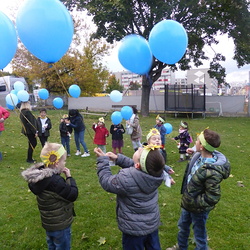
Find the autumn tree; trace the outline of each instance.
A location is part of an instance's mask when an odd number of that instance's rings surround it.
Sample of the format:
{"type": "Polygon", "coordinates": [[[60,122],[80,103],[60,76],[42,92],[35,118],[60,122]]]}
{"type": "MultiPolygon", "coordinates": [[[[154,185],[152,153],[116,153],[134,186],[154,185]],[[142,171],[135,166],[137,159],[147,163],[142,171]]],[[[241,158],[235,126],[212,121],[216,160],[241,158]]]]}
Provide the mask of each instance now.
{"type": "Polygon", "coordinates": [[[117,90],[121,92],[123,92],[123,86],[118,82],[120,81],[116,79],[115,75],[110,75],[108,81],[108,83],[106,87],[106,93],[109,93],[113,91],[113,90],[117,90]]]}
{"type": "MultiPolygon", "coordinates": [[[[200,0],[182,0],[178,1],[174,0],[148,0],[144,1],[138,0],[111,0],[107,1],[101,0],[62,0],[69,9],[75,7],[79,9],[87,9],[89,14],[93,16],[93,20],[97,27],[95,38],[104,37],[109,42],[118,41],[128,34],[136,33],[148,39],[150,32],[155,24],[165,19],[170,19],[175,20],[182,24],[188,34],[189,41],[186,53],[180,61],[176,65],[167,65],[154,58],[152,67],[147,77],[143,75],[142,90],[141,109],[142,115],[147,116],[149,112],[149,102],[150,92],[152,85],[160,76],[163,68],[169,66],[173,69],[189,70],[192,64],[196,67],[200,66],[204,60],[209,60],[203,49],[205,45],[209,46],[218,43],[218,35],[226,34],[233,39],[235,46],[234,57],[239,67],[244,65],[250,63],[250,32],[249,0],[218,0],[214,1],[200,0]]],[[[225,81],[225,70],[219,63],[225,60],[224,55],[215,53],[210,64],[210,76],[215,76],[220,84],[225,81]]]]}
{"type": "Polygon", "coordinates": [[[91,96],[98,92],[102,91],[105,83],[108,79],[109,73],[103,64],[101,58],[108,54],[109,46],[101,39],[92,39],[90,29],[79,17],[75,16],[75,32],[73,41],[71,46],[67,53],[57,62],[53,64],[48,64],[38,59],[34,56],[21,44],[19,44],[18,50],[12,62],[13,74],[25,77],[29,84],[40,83],[42,87],[47,89],[49,92],[60,93],[65,93],[71,84],[77,84],[81,89],[81,96],[91,96]]]}

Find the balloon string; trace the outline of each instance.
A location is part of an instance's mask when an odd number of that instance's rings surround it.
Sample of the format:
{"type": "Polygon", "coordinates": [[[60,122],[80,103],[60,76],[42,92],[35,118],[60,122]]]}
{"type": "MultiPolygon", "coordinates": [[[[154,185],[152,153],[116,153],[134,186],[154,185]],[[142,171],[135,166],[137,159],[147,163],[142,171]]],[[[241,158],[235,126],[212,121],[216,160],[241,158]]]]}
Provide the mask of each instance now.
{"type": "Polygon", "coordinates": [[[61,78],[55,64],[53,64],[53,68],[54,67],[60,81],[68,97],[70,97],[70,96],[61,78]]]}

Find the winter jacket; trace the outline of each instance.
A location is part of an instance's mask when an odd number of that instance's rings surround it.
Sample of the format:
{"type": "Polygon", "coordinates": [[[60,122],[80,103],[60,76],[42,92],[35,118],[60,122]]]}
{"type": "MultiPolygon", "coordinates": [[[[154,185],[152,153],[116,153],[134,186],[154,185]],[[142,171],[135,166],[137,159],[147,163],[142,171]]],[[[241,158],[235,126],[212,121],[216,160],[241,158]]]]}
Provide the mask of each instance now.
{"type": "Polygon", "coordinates": [[[60,135],[61,137],[65,137],[69,136],[69,132],[71,135],[72,131],[72,127],[68,126],[67,126],[65,122],[61,122],[59,126],[60,135]]]}
{"type": "Polygon", "coordinates": [[[20,113],[20,118],[22,125],[22,130],[21,132],[25,135],[29,134],[33,134],[35,135],[37,131],[37,121],[35,117],[30,110],[26,109],[22,109],[20,113]]]}
{"type": "Polygon", "coordinates": [[[109,132],[106,127],[102,126],[93,125],[92,127],[95,132],[94,141],[93,139],[94,144],[99,145],[106,145],[106,137],[110,136],[109,135],[109,132]]]}
{"type": "Polygon", "coordinates": [[[228,178],[230,174],[230,164],[226,157],[221,153],[215,150],[214,153],[217,157],[216,163],[207,163],[203,164],[200,168],[198,168],[188,183],[187,184],[187,179],[195,162],[200,156],[199,152],[195,153],[190,162],[187,166],[184,177],[182,185],[181,193],[183,194],[181,202],[181,206],[188,211],[198,213],[212,210],[219,201],[221,196],[220,183],[222,180],[228,178]]]}
{"type": "Polygon", "coordinates": [[[112,134],[112,140],[123,140],[123,135],[125,132],[125,130],[122,124],[114,125],[113,123],[110,128],[110,134],[112,134]],[[116,128],[117,128],[117,130],[113,130],[116,128]]]}
{"type": "Polygon", "coordinates": [[[173,138],[176,140],[180,140],[180,144],[179,151],[180,154],[185,154],[187,149],[188,148],[190,143],[191,143],[191,138],[188,131],[186,129],[184,132],[179,134],[179,135],[173,138]]]}
{"type": "MultiPolygon", "coordinates": [[[[0,105],[0,120],[2,117],[5,121],[9,116],[10,115],[9,111],[8,111],[2,107],[0,105]]],[[[4,131],[4,122],[3,122],[1,123],[0,124],[0,131],[4,131]]]]}
{"type": "Polygon", "coordinates": [[[38,117],[37,120],[38,136],[42,136],[43,135],[47,137],[50,136],[50,130],[52,127],[51,121],[50,118],[46,117],[47,118],[45,124],[47,124],[47,128],[45,128],[45,132],[43,134],[42,131],[42,126],[41,117],[38,117]]]}
{"type": "Polygon", "coordinates": [[[83,119],[83,118],[80,114],[75,116],[70,116],[69,121],[70,119],[70,123],[69,126],[73,128],[75,132],[79,133],[80,132],[85,130],[85,125],[83,119]]]}
{"type": "Polygon", "coordinates": [[[136,140],[141,139],[142,135],[142,131],[139,123],[139,119],[138,115],[134,115],[134,116],[133,120],[131,117],[130,122],[130,126],[133,127],[133,131],[131,135],[131,140],[136,140]]]}
{"type": "Polygon", "coordinates": [[[97,172],[99,179],[99,181],[104,190],[112,193],[117,194],[117,206],[116,211],[117,215],[118,227],[123,233],[136,236],[140,236],[147,235],[157,230],[160,224],[160,216],[158,204],[158,188],[161,184],[164,178],[163,174],[159,177],[155,177],[148,174],[135,168],[132,159],[118,153],[118,158],[116,161],[116,165],[122,167],[118,174],[112,175],[109,165],[109,158],[105,156],[98,157],[97,162],[97,172]]]}
{"type": "Polygon", "coordinates": [[[28,181],[30,190],[36,195],[42,223],[43,228],[48,231],[55,231],[62,230],[70,226],[73,221],[74,211],[73,206],[73,202],[77,199],[78,193],[78,189],[75,180],[71,177],[67,178],[66,180],[60,176],[59,170],[45,167],[40,163],[39,163],[22,172],[22,175],[26,181],[28,181]]]}

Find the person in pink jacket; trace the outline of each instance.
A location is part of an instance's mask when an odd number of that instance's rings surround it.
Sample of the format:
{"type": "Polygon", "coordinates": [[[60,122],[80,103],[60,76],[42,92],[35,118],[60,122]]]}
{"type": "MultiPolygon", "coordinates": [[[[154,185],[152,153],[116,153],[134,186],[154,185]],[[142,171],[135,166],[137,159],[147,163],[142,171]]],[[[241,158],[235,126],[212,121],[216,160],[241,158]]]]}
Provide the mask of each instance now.
{"type": "Polygon", "coordinates": [[[94,144],[96,144],[98,148],[100,148],[102,151],[106,153],[106,136],[107,138],[109,136],[109,132],[105,126],[104,118],[102,116],[100,119],[99,117],[98,123],[93,123],[93,125],[92,127],[95,132],[94,140],[94,144]]]}
{"type": "MultiPolygon", "coordinates": [[[[4,132],[4,124],[5,120],[9,117],[10,114],[9,111],[8,111],[1,106],[0,107],[0,136],[3,130],[4,132]]],[[[0,160],[2,160],[2,154],[0,151],[0,160]]]]}

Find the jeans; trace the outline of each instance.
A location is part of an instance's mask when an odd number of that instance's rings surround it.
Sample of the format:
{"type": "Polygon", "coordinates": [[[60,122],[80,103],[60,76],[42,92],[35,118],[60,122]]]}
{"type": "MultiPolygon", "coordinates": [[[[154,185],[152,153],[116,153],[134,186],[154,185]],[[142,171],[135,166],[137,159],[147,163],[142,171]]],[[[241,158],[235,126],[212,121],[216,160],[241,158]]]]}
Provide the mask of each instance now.
{"type": "Polygon", "coordinates": [[[190,232],[190,225],[193,224],[193,228],[196,245],[196,250],[206,250],[208,249],[207,238],[206,227],[206,223],[208,216],[209,212],[197,213],[192,213],[182,208],[180,218],[178,222],[178,226],[179,230],[178,235],[178,244],[180,249],[183,250],[187,250],[188,248],[188,240],[190,232]]]}
{"type": "Polygon", "coordinates": [[[84,136],[85,130],[78,132],[74,131],[74,137],[77,150],[81,151],[80,150],[80,143],[83,147],[85,152],[88,152],[88,149],[86,144],[84,140],[84,136]]]}
{"type": "Polygon", "coordinates": [[[123,232],[122,238],[122,242],[123,250],[142,250],[146,249],[147,250],[161,250],[158,232],[158,230],[157,230],[152,233],[144,236],[136,236],[125,234],[123,232]]]}
{"type": "Polygon", "coordinates": [[[140,139],[135,139],[137,140],[132,140],[132,145],[134,150],[140,148],[138,147],[142,147],[142,142],[141,144],[140,139]]]}
{"type": "Polygon", "coordinates": [[[49,250],[69,250],[71,247],[71,226],[70,226],[67,228],[62,230],[56,231],[46,231],[46,238],[49,250]]]}
{"type": "Polygon", "coordinates": [[[68,136],[61,136],[61,144],[63,145],[67,152],[67,154],[70,154],[70,137],[68,136]]]}

